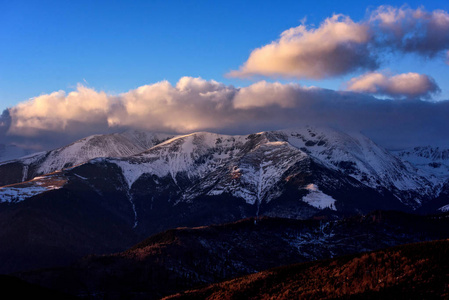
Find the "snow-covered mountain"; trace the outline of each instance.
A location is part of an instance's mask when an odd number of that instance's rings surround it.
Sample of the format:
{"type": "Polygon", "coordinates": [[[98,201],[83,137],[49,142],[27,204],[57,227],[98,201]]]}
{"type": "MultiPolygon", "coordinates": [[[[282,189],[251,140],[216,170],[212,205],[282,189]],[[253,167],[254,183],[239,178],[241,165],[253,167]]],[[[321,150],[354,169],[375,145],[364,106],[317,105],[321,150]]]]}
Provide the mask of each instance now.
{"type": "Polygon", "coordinates": [[[436,211],[443,212],[449,211],[449,149],[445,148],[426,146],[422,147],[416,147],[407,149],[392,151],[392,153],[415,168],[417,174],[427,178],[432,183],[431,187],[434,191],[435,199],[424,207],[423,211],[428,212],[436,211]]]}
{"type": "Polygon", "coordinates": [[[114,247],[171,228],[183,226],[200,226],[234,221],[249,217],[262,216],[302,219],[317,217],[337,218],[347,215],[362,214],[377,210],[421,211],[434,213],[445,210],[449,202],[449,182],[437,180],[414,165],[389,152],[362,135],[344,132],[330,128],[305,127],[294,129],[263,132],[247,135],[228,135],[200,132],[170,138],[151,134],[131,133],[89,137],[66,147],[2,164],[0,168],[0,176],[12,175],[15,165],[19,166],[18,176],[24,176],[24,166],[28,166],[27,176],[38,170],[51,174],[38,176],[23,182],[0,187],[0,236],[7,236],[13,243],[17,236],[29,237],[23,244],[39,248],[44,254],[52,244],[51,239],[58,235],[61,245],[78,245],[87,235],[91,238],[80,253],[85,254],[90,245],[114,247]],[[46,233],[48,237],[35,239],[46,233]],[[97,158],[88,160],[89,154],[97,158]]]}
{"type": "MultiPolygon", "coordinates": [[[[281,195],[284,189],[278,185],[284,180],[288,180],[285,175],[295,176],[302,172],[308,172],[307,167],[296,171],[298,164],[308,164],[310,160],[343,176],[348,176],[356,180],[360,186],[369,187],[381,193],[389,191],[405,204],[416,208],[423,199],[432,196],[432,185],[426,178],[418,175],[413,168],[360,134],[350,135],[333,129],[305,127],[306,128],[261,133],[245,136],[228,136],[202,132],[179,137],[169,140],[135,156],[115,159],[105,159],[110,163],[114,163],[121,168],[129,188],[141,178],[152,176],[159,178],[169,177],[180,191],[179,201],[188,201],[200,195],[216,195],[227,194],[244,199],[248,204],[267,203],[281,195]]],[[[327,207],[333,202],[328,195],[321,192],[320,186],[328,187],[332,182],[310,183],[298,187],[311,194],[306,200],[313,196],[312,206],[327,207]],[[317,201],[317,195],[323,202],[317,201]]]]}
{"type": "Polygon", "coordinates": [[[321,164],[350,176],[364,184],[379,191],[387,190],[393,193],[399,200],[404,202],[411,201],[409,204],[413,206],[420,202],[419,197],[415,199],[411,199],[410,195],[403,195],[409,193],[417,192],[425,197],[432,196],[433,191],[428,180],[424,177],[417,174],[415,169],[385,149],[375,143],[365,136],[359,133],[346,133],[328,128],[309,128],[279,131],[271,134],[279,135],[279,139],[285,138],[290,144],[297,148],[301,149],[320,162],[321,164]]]}
{"type": "Polygon", "coordinates": [[[410,163],[418,169],[418,172],[426,176],[431,177],[434,181],[438,181],[445,180],[449,179],[449,149],[443,149],[439,147],[423,146],[425,147],[416,147],[408,149],[398,150],[392,152],[401,159],[410,163]]]}
{"type": "MultiPolygon", "coordinates": [[[[151,210],[154,205],[175,206],[180,203],[193,204],[197,199],[210,198],[228,198],[237,199],[246,205],[254,208],[256,216],[263,210],[265,214],[299,217],[305,217],[311,213],[327,208],[333,211],[354,211],[381,208],[402,209],[416,209],[438,195],[437,182],[420,173],[414,166],[400,159],[361,134],[347,133],[330,128],[305,127],[235,136],[201,132],[175,137],[160,143],[166,137],[133,132],[89,137],[63,148],[23,158],[20,162],[23,166],[23,179],[29,179],[26,166],[34,166],[34,175],[43,174],[70,167],[63,173],[68,183],[81,181],[97,193],[101,194],[105,188],[114,189],[128,201],[132,208],[135,227],[138,223],[140,209],[151,210]],[[278,203],[289,200],[288,208],[280,208],[278,203]],[[96,158],[83,164],[91,156],[96,158]],[[143,147],[154,146],[142,152],[143,147]]],[[[5,196],[2,201],[17,201],[5,196]]],[[[21,189],[14,188],[16,194],[21,189]]]]}
{"type": "Polygon", "coordinates": [[[154,175],[160,178],[169,177],[182,193],[180,201],[188,201],[202,194],[211,195],[217,195],[227,193],[243,199],[250,204],[260,203],[263,199],[270,199],[279,194],[271,188],[281,179],[286,170],[307,157],[305,153],[284,141],[270,140],[266,133],[249,136],[228,136],[204,132],[200,132],[176,138],[163,143],[135,156],[127,158],[108,159],[108,162],[118,165],[122,170],[130,189],[139,179],[154,175]]]}
{"type": "Polygon", "coordinates": [[[146,150],[154,145],[172,137],[173,135],[143,132],[133,130],[122,133],[99,135],[93,135],[77,141],[71,144],[54,150],[32,154],[18,159],[8,161],[0,162],[0,185],[12,184],[29,180],[35,177],[78,165],[86,162],[94,158],[103,157],[117,157],[128,156],[136,154],[146,150]]]}

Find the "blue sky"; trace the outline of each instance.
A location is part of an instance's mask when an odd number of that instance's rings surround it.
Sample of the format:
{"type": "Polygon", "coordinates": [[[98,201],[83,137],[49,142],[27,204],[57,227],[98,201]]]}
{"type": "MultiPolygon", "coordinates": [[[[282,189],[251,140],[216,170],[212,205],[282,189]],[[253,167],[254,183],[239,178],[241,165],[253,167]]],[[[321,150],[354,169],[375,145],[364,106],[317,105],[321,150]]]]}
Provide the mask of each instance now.
{"type": "MultiPolygon", "coordinates": [[[[406,3],[413,9],[423,5],[429,11],[436,9],[449,10],[449,1],[387,1],[178,1],[0,1],[0,111],[26,99],[59,90],[71,91],[78,83],[113,94],[125,92],[142,85],[154,83],[165,79],[174,84],[183,76],[200,77],[238,86],[247,86],[254,81],[227,77],[223,75],[233,69],[237,69],[248,57],[251,51],[279,38],[280,33],[289,28],[298,26],[305,17],[307,24],[319,24],[334,13],[342,13],[357,21],[365,18],[367,9],[374,8],[381,4],[400,6],[406,3]]],[[[441,99],[449,98],[448,87],[448,65],[411,56],[404,59],[393,58],[394,63],[386,64],[387,69],[399,72],[416,72],[431,75],[443,90],[436,98],[441,99]]],[[[313,80],[283,79],[280,81],[338,89],[343,82],[355,74],[319,81],[313,80]]],[[[270,81],[275,79],[263,78],[270,81]]]]}

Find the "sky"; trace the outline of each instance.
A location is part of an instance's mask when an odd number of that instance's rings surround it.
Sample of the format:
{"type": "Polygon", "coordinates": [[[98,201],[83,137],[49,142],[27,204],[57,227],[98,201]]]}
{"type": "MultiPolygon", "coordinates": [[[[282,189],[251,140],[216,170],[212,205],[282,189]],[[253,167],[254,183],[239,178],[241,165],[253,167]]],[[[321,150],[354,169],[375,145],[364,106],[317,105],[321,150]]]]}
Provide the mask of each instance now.
{"type": "Polygon", "coordinates": [[[156,131],[185,132],[201,130],[229,133],[243,133],[287,127],[316,122],[362,131],[374,139],[390,147],[420,144],[445,144],[449,139],[446,132],[449,92],[449,1],[330,1],[311,1],[8,1],[0,1],[0,118],[0,143],[10,143],[39,150],[55,147],[90,134],[133,128],[156,131]]]}

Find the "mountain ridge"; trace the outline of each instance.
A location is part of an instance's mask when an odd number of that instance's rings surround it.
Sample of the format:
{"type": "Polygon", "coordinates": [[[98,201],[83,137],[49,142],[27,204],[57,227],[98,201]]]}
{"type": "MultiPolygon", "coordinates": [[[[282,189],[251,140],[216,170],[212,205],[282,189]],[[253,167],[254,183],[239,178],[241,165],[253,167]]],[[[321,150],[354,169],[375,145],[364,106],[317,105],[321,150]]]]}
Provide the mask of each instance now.
{"type": "Polygon", "coordinates": [[[381,249],[402,244],[449,237],[447,214],[439,216],[419,216],[397,212],[377,211],[366,215],[349,217],[339,220],[325,219],[297,220],[265,217],[259,218],[250,218],[231,223],[197,227],[186,227],[170,229],[147,238],[124,251],[108,255],[92,255],[77,261],[66,267],[24,272],[13,274],[27,281],[75,295],[82,295],[86,297],[125,297],[129,299],[158,299],[165,295],[248,274],[252,274],[274,267],[303,262],[315,262],[351,254],[381,249]]]}
{"type": "MultiPolygon", "coordinates": [[[[0,227],[0,236],[13,242],[16,236],[22,236],[16,248],[33,249],[35,253],[44,255],[48,243],[55,244],[54,251],[65,254],[67,259],[90,253],[104,253],[113,249],[123,249],[131,242],[171,228],[186,226],[192,227],[231,222],[244,218],[265,216],[298,219],[321,217],[337,219],[352,215],[365,214],[377,209],[419,213],[441,213],[449,203],[449,184],[442,176],[437,183],[416,172],[415,168],[363,136],[357,134],[351,135],[334,129],[309,127],[292,130],[281,130],[236,136],[202,132],[179,136],[163,141],[135,155],[115,158],[110,157],[98,158],[20,183],[0,187],[0,216],[6,226],[0,227]],[[81,247],[76,246],[83,234],[94,238],[81,247]],[[115,228],[117,236],[105,235],[108,227],[115,228]],[[21,214],[28,215],[30,219],[13,217],[21,214]],[[35,234],[40,236],[39,241],[34,238],[35,234]],[[73,254],[70,248],[77,249],[73,254]],[[59,223],[65,226],[54,226],[59,223]]],[[[12,257],[17,250],[4,246],[2,257],[12,257]]],[[[26,268],[20,261],[12,261],[11,269],[26,268]]],[[[43,257],[35,260],[48,263],[43,257]]]]}
{"type": "MultiPolygon", "coordinates": [[[[160,177],[170,175],[175,184],[177,184],[176,176],[183,174],[189,178],[196,177],[205,177],[206,173],[212,172],[222,164],[230,164],[234,154],[249,153],[244,147],[255,147],[249,152],[254,153],[243,158],[254,161],[242,165],[243,171],[238,163],[234,163],[235,170],[234,175],[241,178],[248,184],[254,186],[251,191],[243,189],[239,191],[250,203],[254,203],[266,194],[262,185],[267,182],[263,178],[274,181],[279,180],[279,176],[294,163],[308,156],[325,166],[331,169],[342,172],[369,187],[379,191],[383,189],[391,192],[402,202],[409,206],[419,207],[422,201],[419,197],[432,197],[436,186],[443,183],[429,180],[417,172],[408,164],[377,145],[361,134],[356,137],[334,130],[307,127],[300,129],[265,132],[249,135],[235,136],[201,132],[175,137],[132,155],[120,155],[116,158],[99,158],[99,154],[89,163],[99,163],[103,162],[114,163],[123,170],[123,175],[128,183],[129,187],[144,174],[151,174],[160,177]],[[281,155],[283,161],[288,160],[292,162],[282,168],[270,167],[269,163],[281,161],[281,155]],[[259,156],[266,156],[276,150],[280,157],[271,156],[271,160],[259,156]],[[260,154],[256,153],[261,146],[267,148],[260,154]],[[200,165],[196,161],[202,157],[205,161],[200,165]],[[406,195],[407,199],[402,199],[407,192],[415,195],[406,195]],[[196,170],[192,170],[194,162],[196,170]]],[[[224,192],[218,188],[210,191],[211,195],[224,192]]],[[[46,166],[49,171],[56,171],[57,167],[50,169],[46,166]]],[[[229,183],[224,185],[224,190],[229,187],[229,183]]],[[[41,166],[40,170],[46,169],[41,166]]]]}
{"type": "Polygon", "coordinates": [[[131,130],[120,133],[106,134],[98,134],[89,136],[76,141],[68,145],[52,150],[30,154],[24,157],[12,160],[0,162],[0,174],[8,174],[8,176],[0,176],[0,186],[22,182],[33,179],[34,177],[43,175],[85,163],[92,159],[100,157],[111,157],[128,156],[139,153],[160,142],[172,137],[173,135],[157,133],[151,133],[142,131],[131,130]]]}
{"type": "Polygon", "coordinates": [[[334,299],[339,298],[362,299],[432,299],[447,298],[449,294],[446,272],[449,263],[448,259],[449,243],[448,239],[435,241],[403,245],[361,254],[346,256],[333,259],[303,263],[280,267],[187,291],[163,298],[164,300],[183,299],[234,299],[238,298],[253,299],[267,298],[286,299],[334,299]]]}

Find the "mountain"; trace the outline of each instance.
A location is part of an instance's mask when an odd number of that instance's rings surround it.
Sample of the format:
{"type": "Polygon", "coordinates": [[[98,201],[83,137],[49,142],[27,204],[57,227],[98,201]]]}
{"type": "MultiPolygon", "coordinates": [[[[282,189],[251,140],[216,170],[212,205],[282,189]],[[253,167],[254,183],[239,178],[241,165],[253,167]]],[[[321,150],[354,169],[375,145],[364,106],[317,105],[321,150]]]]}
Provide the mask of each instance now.
{"type": "MultiPolygon", "coordinates": [[[[0,274],[7,274],[15,271],[66,265],[79,258],[91,254],[111,253],[124,250],[143,238],[133,230],[126,221],[120,218],[119,212],[123,208],[112,201],[105,203],[98,199],[78,197],[70,191],[61,188],[53,190],[53,193],[36,194],[30,199],[13,204],[6,203],[0,204],[0,261],[0,274]]],[[[57,184],[60,179],[56,173],[53,184],[57,184]]]]}
{"type": "MultiPolygon", "coordinates": [[[[86,257],[67,267],[39,270],[13,274],[31,283],[95,300],[95,295],[101,295],[102,299],[159,299],[160,297],[207,284],[258,272],[274,267],[302,262],[314,261],[385,248],[401,244],[449,237],[449,220],[446,216],[420,216],[395,212],[378,211],[367,215],[350,217],[339,220],[299,220],[272,218],[247,219],[232,223],[220,225],[172,229],[152,236],[123,252],[110,255],[92,256],[86,257]]],[[[423,253],[425,259],[438,259],[438,257],[428,257],[423,253]]],[[[406,264],[410,260],[402,261],[400,256],[399,261],[406,264]]]]}
{"type": "Polygon", "coordinates": [[[29,180],[35,177],[78,165],[98,157],[118,157],[134,155],[143,151],[163,141],[173,137],[169,135],[143,132],[133,130],[120,133],[101,135],[95,135],[84,138],[66,146],[54,150],[32,154],[21,158],[8,161],[0,162],[0,186],[17,183],[29,180]]]}
{"type": "MultiPolygon", "coordinates": [[[[336,130],[306,127],[301,129],[266,132],[244,136],[229,136],[203,132],[178,137],[159,144],[135,155],[130,155],[130,146],[116,151],[117,145],[127,145],[123,142],[118,143],[119,135],[101,136],[101,147],[95,142],[97,137],[91,137],[55,151],[45,154],[46,160],[36,159],[44,154],[31,156],[33,161],[39,160],[37,171],[30,172],[30,166],[23,178],[28,178],[27,174],[42,174],[72,166],[86,160],[90,156],[101,157],[114,153],[107,158],[97,159],[73,169],[72,174],[89,181],[89,175],[82,169],[103,169],[106,165],[117,170],[115,177],[125,181],[128,197],[138,196],[147,193],[152,195],[153,201],[163,189],[173,203],[188,202],[200,196],[212,196],[227,195],[244,200],[246,204],[257,206],[265,205],[284,194],[289,186],[293,186],[301,199],[310,206],[318,209],[329,208],[333,210],[345,210],[343,201],[336,201],[343,196],[338,194],[338,190],[349,189],[355,193],[361,190],[366,194],[375,194],[377,199],[386,199],[395,198],[393,206],[403,206],[413,209],[420,207],[422,203],[436,196],[434,187],[436,183],[421,175],[415,169],[362,135],[350,135],[336,130]],[[114,147],[105,147],[112,138],[114,147]],[[149,190],[148,186],[152,186],[158,191],[149,190]],[[103,149],[101,153],[95,152],[99,148],[103,149]],[[93,151],[79,151],[86,148],[93,151]],[[93,144],[97,147],[86,147],[93,144]],[[138,188],[144,184],[146,188],[138,188]]],[[[359,201],[359,204],[380,208],[378,204],[372,205],[359,201]]],[[[33,164],[22,160],[22,165],[29,166],[33,164]]],[[[343,198],[352,198],[346,193],[343,198]]],[[[118,191],[124,187],[117,187],[118,191]]]]}
{"type": "Polygon", "coordinates": [[[430,178],[434,181],[439,182],[449,179],[449,149],[446,149],[438,147],[424,146],[426,147],[416,147],[408,149],[398,150],[392,151],[393,155],[394,154],[403,160],[408,162],[418,169],[418,172],[430,178]]]}
{"type": "Polygon", "coordinates": [[[299,264],[277,268],[254,274],[249,275],[190,291],[182,292],[164,299],[248,299],[447,299],[449,295],[449,288],[447,284],[447,271],[449,267],[449,240],[437,241],[405,245],[379,251],[315,262],[299,264]]]}
{"type": "MultiPolygon", "coordinates": [[[[424,207],[430,212],[438,212],[438,208],[449,204],[444,189],[435,188],[441,184],[420,174],[414,166],[402,160],[360,134],[347,133],[330,128],[305,127],[301,128],[234,136],[203,132],[174,137],[151,147],[137,154],[118,157],[99,157],[77,165],[71,163],[67,168],[20,183],[0,187],[0,219],[5,226],[0,226],[0,236],[16,245],[0,247],[0,257],[20,257],[16,249],[34,249],[35,260],[43,267],[55,262],[47,258],[36,259],[48,251],[48,245],[53,245],[51,252],[61,252],[61,262],[89,253],[105,253],[124,249],[134,242],[167,229],[183,226],[198,226],[231,222],[245,218],[263,216],[303,219],[319,216],[339,218],[349,215],[364,214],[377,209],[415,212],[424,207]],[[84,234],[93,239],[75,247],[84,234]],[[114,229],[115,235],[106,234],[108,226],[114,229]]],[[[22,270],[28,267],[25,261],[11,260],[7,270],[22,270]]],[[[67,157],[63,148],[46,157],[67,157]]],[[[52,165],[40,159],[39,169],[52,165]]],[[[72,145],[67,149],[85,149],[81,145],[72,145]]],[[[106,139],[121,140],[121,136],[111,135],[106,139]]],[[[91,144],[91,139],[83,140],[82,145],[91,144]]]]}
{"type": "Polygon", "coordinates": [[[437,147],[426,146],[424,147],[416,147],[407,149],[392,151],[396,156],[409,163],[417,170],[417,173],[429,179],[433,184],[436,196],[434,200],[423,205],[419,210],[426,213],[437,211],[449,211],[449,149],[437,147]]]}

